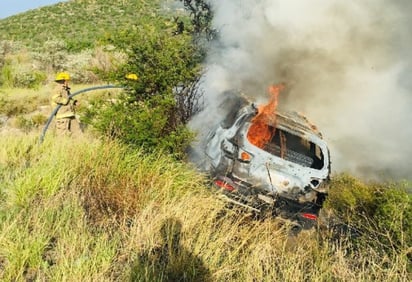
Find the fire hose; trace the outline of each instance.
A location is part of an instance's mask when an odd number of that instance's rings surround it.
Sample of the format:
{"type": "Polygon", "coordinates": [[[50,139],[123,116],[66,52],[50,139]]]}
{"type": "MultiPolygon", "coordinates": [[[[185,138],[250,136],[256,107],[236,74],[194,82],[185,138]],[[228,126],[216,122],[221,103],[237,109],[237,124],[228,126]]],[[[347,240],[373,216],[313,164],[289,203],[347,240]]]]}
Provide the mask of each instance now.
{"type": "MultiPolygon", "coordinates": [[[[106,85],[102,86],[99,86],[88,88],[81,90],[69,95],[68,97],[69,99],[73,98],[73,97],[83,93],[95,90],[105,89],[118,88],[124,88],[124,86],[110,85],[106,85]]],[[[48,128],[51,122],[59,110],[62,106],[61,104],[58,104],[54,109],[51,114],[46,123],[43,129],[39,139],[39,143],[41,144],[44,140],[45,135],[48,128]]]]}

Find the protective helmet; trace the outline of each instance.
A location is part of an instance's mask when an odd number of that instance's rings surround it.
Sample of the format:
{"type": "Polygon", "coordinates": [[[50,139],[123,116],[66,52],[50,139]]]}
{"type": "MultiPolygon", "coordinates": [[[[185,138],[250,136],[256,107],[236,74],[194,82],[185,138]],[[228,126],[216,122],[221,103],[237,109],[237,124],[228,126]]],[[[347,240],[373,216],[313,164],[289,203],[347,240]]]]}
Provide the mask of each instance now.
{"type": "Polygon", "coordinates": [[[134,81],[138,80],[138,76],[137,75],[133,73],[130,73],[126,75],[126,78],[130,80],[136,80],[134,81]]]}
{"type": "Polygon", "coordinates": [[[61,72],[57,74],[55,80],[56,82],[61,81],[66,81],[70,80],[70,76],[69,74],[64,72],[61,72]]]}

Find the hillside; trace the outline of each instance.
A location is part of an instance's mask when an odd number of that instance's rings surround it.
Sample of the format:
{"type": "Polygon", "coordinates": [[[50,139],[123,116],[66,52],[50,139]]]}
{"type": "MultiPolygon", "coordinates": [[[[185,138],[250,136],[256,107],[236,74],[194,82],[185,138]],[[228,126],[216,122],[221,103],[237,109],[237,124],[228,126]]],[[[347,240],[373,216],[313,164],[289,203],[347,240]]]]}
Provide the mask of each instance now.
{"type": "Polygon", "coordinates": [[[166,11],[166,8],[159,8],[159,0],[145,1],[136,0],[120,1],[96,0],[73,0],[66,2],[62,2],[57,4],[36,9],[0,20],[0,40],[5,40],[20,41],[25,47],[33,49],[41,49],[45,41],[54,40],[62,40],[66,42],[70,51],[77,51],[87,48],[94,47],[98,41],[121,30],[126,30],[130,27],[137,24],[144,14],[148,13],[154,16],[158,16],[166,11]]]}
{"type": "Polygon", "coordinates": [[[91,84],[100,82],[95,70],[106,72],[110,70],[114,63],[118,64],[124,61],[124,51],[116,49],[117,38],[123,34],[136,33],[139,28],[143,28],[145,33],[148,27],[169,26],[175,14],[182,12],[177,1],[112,1],[100,0],[96,1],[86,0],[74,0],[36,9],[0,20],[0,87],[11,88],[30,88],[37,89],[51,81],[55,73],[63,70],[70,71],[74,82],[91,84]]]}

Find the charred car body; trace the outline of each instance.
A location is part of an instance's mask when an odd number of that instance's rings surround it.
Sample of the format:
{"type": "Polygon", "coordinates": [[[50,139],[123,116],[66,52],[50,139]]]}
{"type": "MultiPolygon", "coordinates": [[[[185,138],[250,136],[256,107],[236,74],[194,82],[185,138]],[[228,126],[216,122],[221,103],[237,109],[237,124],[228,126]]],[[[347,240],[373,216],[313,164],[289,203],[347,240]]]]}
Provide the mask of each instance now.
{"type": "Polygon", "coordinates": [[[326,189],[330,173],[330,160],[328,147],[319,131],[303,116],[295,112],[276,112],[276,123],[267,122],[266,127],[270,132],[270,137],[263,146],[258,146],[251,141],[250,132],[255,118],[259,112],[258,107],[240,98],[235,98],[236,102],[232,105],[233,111],[219,124],[217,128],[211,131],[206,139],[205,150],[207,161],[206,170],[212,175],[215,185],[221,188],[230,201],[258,212],[268,211],[273,215],[288,219],[304,229],[312,227],[315,223],[327,193],[326,189]]]}

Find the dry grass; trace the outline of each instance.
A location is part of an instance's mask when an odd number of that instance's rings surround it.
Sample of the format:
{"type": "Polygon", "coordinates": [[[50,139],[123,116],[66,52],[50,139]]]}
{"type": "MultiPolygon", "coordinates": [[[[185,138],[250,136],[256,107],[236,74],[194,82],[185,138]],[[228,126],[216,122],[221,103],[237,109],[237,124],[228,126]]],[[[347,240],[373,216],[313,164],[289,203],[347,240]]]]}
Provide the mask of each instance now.
{"type": "Polygon", "coordinates": [[[325,233],[319,233],[314,230],[300,233],[297,237],[289,237],[286,226],[274,219],[254,220],[247,213],[227,208],[207,187],[202,176],[191,170],[185,164],[174,161],[162,153],[147,155],[138,150],[134,151],[115,143],[106,143],[86,137],[79,139],[57,138],[48,136],[42,146],[38,146],[37,134],[5,136],[0,152],[0,277],[3,281],[22,280],[57,281],[65,280],[76,281],[166,281],[179,278],[188,281],[410,281],[409,263],[404,252],[383,256],[375,247],[374,242],[359,244],[350,240],[333,240],[325,233]]]}
{"type": "MultiPolygon", "coordinates": [[[[40,133],[53,110],[50,103],[50,99],[56,90],[56,85],[54,82],[46,85],[37,90],[22,88],[0,88],[0,130],[1,134],[6,134],[12,132],[26,132],[34,131],[40,133]]],[[[77,113],[82,117],[83,113],[92,105],[91,101],[106,100],[111,99],[115,99],[121,91],[121,89],[97,90],[83,93],[77,96],[78,104],[77,113]]],[[[93,87],[97,85],[79,84],[73,84],[71,93],[75,93],[81,90],[93,87]]]]}

